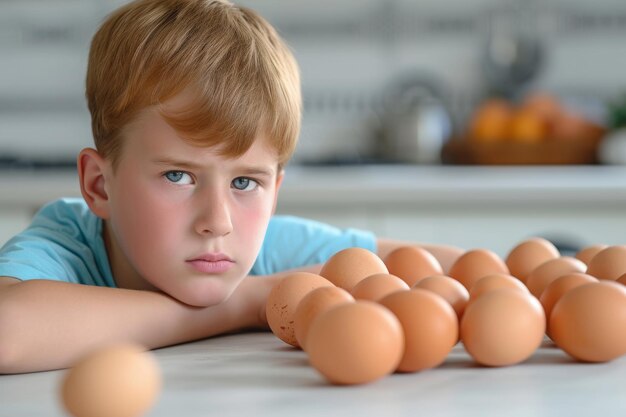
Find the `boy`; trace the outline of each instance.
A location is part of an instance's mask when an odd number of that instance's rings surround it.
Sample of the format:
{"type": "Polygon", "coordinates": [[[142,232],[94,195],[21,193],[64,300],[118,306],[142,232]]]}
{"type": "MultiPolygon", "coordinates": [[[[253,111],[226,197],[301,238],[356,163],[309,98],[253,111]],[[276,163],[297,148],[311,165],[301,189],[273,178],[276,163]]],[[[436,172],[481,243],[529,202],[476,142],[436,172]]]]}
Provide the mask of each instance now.
{"type": "MultiPolygon", "coordinates": [[[[96,149],[85,149],[78,155],[78,171],[83,200],[63,199],[47,205],[37,214],[29,228],[11,240],[0,251],[0,373],[16,373],[69,367],[77,357],[102,344],[130,340],[152,349],[248,328],[266,327],[264,308],[267,295],[275,283],[290,269],[317,271],[325,260],[335,252],[349,246],[361,246],[385,255],[401,242],[378,241],[368,232],[339,229],[290,217],[272,217],[285,166],[295,147],[300,123],[301,104],[298,68],[292,55],[270,25],[252,11],[221,1],[197,0],[137,0],[117,10],[103,24],[92,40],[87,77],[87,95],[96,149]]],[[[461,252],[454,248],[429,246],[446,267],[461,252]]]]}

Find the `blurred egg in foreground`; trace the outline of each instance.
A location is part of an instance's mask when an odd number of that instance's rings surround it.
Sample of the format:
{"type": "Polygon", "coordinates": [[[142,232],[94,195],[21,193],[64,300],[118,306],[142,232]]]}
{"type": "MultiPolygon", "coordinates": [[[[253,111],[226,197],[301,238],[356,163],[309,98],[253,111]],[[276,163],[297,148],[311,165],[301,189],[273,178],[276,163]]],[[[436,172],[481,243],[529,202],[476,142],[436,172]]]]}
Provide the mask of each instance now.
{"type": "Polygon", "coordinates": [[[139,346],[132,344],[121,344],[98,349],[82,357],[73,367],[66,371],[61,386],[61,398],[66,410],[74,417],[138,417],[144,414],[153,406],[159,395],[162,384],[161,372],[158,364],[151,353],[139,346]]]}

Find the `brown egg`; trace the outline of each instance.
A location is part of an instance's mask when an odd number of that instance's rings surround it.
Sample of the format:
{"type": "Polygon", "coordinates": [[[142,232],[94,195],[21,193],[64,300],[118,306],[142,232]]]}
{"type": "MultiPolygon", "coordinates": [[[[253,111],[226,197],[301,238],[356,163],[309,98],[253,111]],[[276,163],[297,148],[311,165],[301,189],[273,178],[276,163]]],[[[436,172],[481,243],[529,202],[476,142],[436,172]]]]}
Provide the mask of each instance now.
{"type": "Polygon", "coordinates": [[[163,383],[159,366],[153,355],[141,347],[133,344],[121,344],[98,349],[89,353],[78,361],[73,367],[66,372],[61,383],[61,393],[62,401],[69,414],[76,417],[133,417],[143,415],[152,407],[159,395],[163,383]]]}
{"type": "Polygon", "coordinates": [[[404,332],[405,342],[404,354],[396,370],[402,372],[414,372],[436,367],[443,362],[458,340],[458,320],[455,312],[451,306],[441,297],[428,290],[418,288],[407,291],[401,291],[393,293],[380,300],[380,304],[386,307],[394,313],[401,323],[404,332]]]}
{"type": "Polygon", "coordinates": [[[535,237],[523,241],[514,247],[506,257],[505,262],[511,274],[525,283],[530,272],[538,266],[551,259],[558,258],[560,255],[558,249],[549,241],[543,238],[535,237]]]}
{"type": "Polygon", "coordinates": [[[576,253],[575,256],[578,259],[582,261],[588,266],[592,258],[598,253],[604,249],[608,247],[608,245],[602,244],[597,244],[595,245],[587,246],[576,253]]]}
{"type": "Polygon", "coordinates": [[[505,274],[509,274],[508,268],[498,255],[491,251],[486,249],[473,249],[462,254],[454,263],[449,271],[449,275],[463,284],[468,290],[481,278],[487,275],[499,273],[505,274]]]}
{"type": "Polygon", "coordinates": [[[530,357],[540,345],[545,331],[545,315],[540,303],[535,297],[517,290],[507,288],[493,291],[485,294],[468,305],[461,321],[461,338],[468,353],[480,364],[490,366],[503,366],[512,365],[523,361],[530,357]]]}
{"type": "Polygon", "coordinates": [[[375,253],[363,248],[352,247],[339,251],[329,258],[320,271],[320,275],[330,281],[335,285],[348,291],[350,291],[358,282],[367,277],[379,273],[390,273],[382,260],[375,253]]]}
{"type": "Polygon", "coordinates": [[[610,246],[597,253],[590,261],[586,273],[600,279],[611,280],[615,280],[625,273],[626,273],[626,245],[620,245],[618,246],[610,246]]]}
{"type": "Polygon", "coordinates": [[[295,334],[294,321],[296,309],[301,300],[310,292],[317,288],[334,286],[331,282],[320,276],[312,273],[304,272],[296,272],[285,277],[277,284],[273,287],[268,296],[266,307],[266,313],[269,326],[273,333],[279,338],[285,342],[295,347],[299,347],[295,334]]]}
{"type": "Polygon", "coordinates": [[[584,284],[569,291],[563,295],[553,308],[550,320],[550,326],[552,338],[557,345],[571,356],[579,360],[589,362],[606,362],[626,354],[626,290],[624,286],[612,281],[601,281],[596,283],[584,284]]]}
{"type": "Polygon", "coordinates": [[[545,262],[533,270],[526,281],[526,285],[530,291],[535,297],[540,298],[542,291],[553,281],[563,275],[571,273],[584,273],[587,268],[584,262],[572,257],[567,256],[563,256],[546,262],[545,262]]]}
{"type": "Polygon", "coordinates": [[[387,255],[384,260],[390,274],[396,275],[405,281],[409,287],[413,286],[417,281],[428,276],[444,274],[442,268],[439,262],[431,253],[424,249],[416,246],[405,246],[396,249],[387,255]]]}
{"type": "Polygon", "coordinates": [[[307,338],[307,349],[311,365],[333,384],[359,384],[371,382],[392,373],[396,368],[402,357],[404,346],[404,337],[401,325],[393,313],[386,308],[374,302],[362,300],[335,306],[319,315],[312,323],[307,338]]]}
{"type": "Polygon", "coordinates": [[[597,279],[589,275],[582,273],[571,273],[559,277],[550,283],[544,290],[541,295],[540,300],[545,312],[548,324],[546,332],[549,337],[551,335],[549,324],[551,313],[554,306],[559,299],[568,291],[579,286],[592,282],[598,282],[597,279]]]}
{"type": "Polygon", "coordinates": [[[351,292],[352,296],[357,299],[376,301],[393,292],[400,290],[409,290],[409,287],[405,281],[394,275],[388,274],[374,274],[364,279],[355,285],[351,292]]]}
{"type": "Polygon", "coordinates": [[[622,284],[626,285],[626,274],[623,275],[617,279],[617,282],[622,284]]]}
{"type": "Polygon", "coordinates": [[[300,347],[306,351],[306,340],[310,326],[317,316],[327,310],[336,305],[355,301],[353,296],[345,290],[341,288],[333,286],[327,286],[314,289],[310,292],[301,300],[296,309],[294,316],[294,326],[296,339],[300,347]]]}
{"type": "Polygon", "coordinates": [[[479,279],[472,287],[469,292],[470,296],[469,301],[470,303],[482,295],[495,290],[503,288],[509,288],[521,291],[527,294],[530,292],[523,283],[519,279],[507,274],[491,274],[479,279]]]}
{"type": "Polygon", "coordinates": [[[462,316],[469,298],[469,292],[460,282],[450,277],[442,275],[434,275],[420,280],[412,287],[428,290],[444,298],[452,307],[455,311],[459,321],[462,316]]]}

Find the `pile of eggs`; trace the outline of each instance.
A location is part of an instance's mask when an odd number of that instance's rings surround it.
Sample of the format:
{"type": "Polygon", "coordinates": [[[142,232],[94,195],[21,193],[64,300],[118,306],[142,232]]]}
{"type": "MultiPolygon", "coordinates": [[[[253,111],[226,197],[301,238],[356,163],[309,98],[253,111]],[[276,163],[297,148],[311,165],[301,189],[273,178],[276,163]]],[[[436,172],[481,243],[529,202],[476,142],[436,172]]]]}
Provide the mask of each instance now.
{"type": "Polygon", "coordinates": [[[543,238],[531,238],[520,243],[512,249],[504,260],[492,251],[481,249],[465,251],[445,274],[436,258],[429,252],[417,246],[400,247],[382,259],[370,251],[360,248],[350,248],[337,252],[323,266],[319,275],[300,271],[287,276],[273,288],[268,297],[266,309],[268,323],[273,333],[283,341],[306,352],[312,366],[333,384],[360,384],[373,381],[395,372],[414,372],[434,368],[443,363],[454,346],[460,342],[475,361],[483,366],[509,366],[525,361],[538,349],[546,334],[560,348],[575,359],[585,362],[606,362],[626,354],[626,246],[597,245],[584,248],[573,257],[562,256],[553,244],[543,238]]]}

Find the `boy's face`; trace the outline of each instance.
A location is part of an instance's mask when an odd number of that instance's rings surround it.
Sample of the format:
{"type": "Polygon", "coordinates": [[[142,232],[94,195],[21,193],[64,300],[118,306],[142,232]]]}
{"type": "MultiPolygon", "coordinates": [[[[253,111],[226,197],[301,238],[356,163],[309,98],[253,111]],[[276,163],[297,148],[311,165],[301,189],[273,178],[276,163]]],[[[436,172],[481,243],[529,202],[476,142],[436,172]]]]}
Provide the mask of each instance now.
{"type": "Polygon", "coordinates": [[[214,149],[194,146],[184,141],[164,120],[156,110],[147,110],[127,130],[121,158],[115,174],[108,163],[104,172],[104,186],[108,197],[107,240],[111,261],[114,276],[119,285],[138,288],[153,286],[181,301],[191,305],[206,306],[218,303],[226,299],[249,272],[260,249],[270,217],[274,210],[282,173],[277,172],[277,156],[261,137],[242,157],[234,158],[219,156],[214,149]]]}

